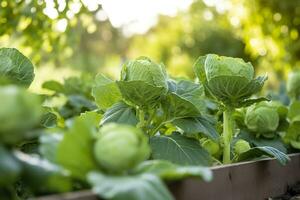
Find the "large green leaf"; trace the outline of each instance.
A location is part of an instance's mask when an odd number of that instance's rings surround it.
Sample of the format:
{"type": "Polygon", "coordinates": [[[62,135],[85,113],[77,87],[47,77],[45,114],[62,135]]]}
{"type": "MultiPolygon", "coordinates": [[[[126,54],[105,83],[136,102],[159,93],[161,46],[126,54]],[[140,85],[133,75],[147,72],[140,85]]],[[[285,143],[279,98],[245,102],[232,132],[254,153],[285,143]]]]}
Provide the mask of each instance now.
{"type": "Polygon", "coordinates": [[[152,150],[152,157],[155,159],[167,160],[176,164],[183,165],[194,165],[211,166],[211,158],[208,152],[201,147],[199,141],[182,135],[178,133],[173,133],[172,135],[168,136],[161,135],[150,138],[150,143],[152,150]]]}
{"type": "Polygon", "coordinates": [[[58,163],[71,172],[75,176],[84,180],[86,175],[89,171],[97,169],[97,165],[94,160],[93,155],[93,144],[94,142],[93,137],[95,134],[95,127],[91,121],[83,118],[76,118],[68,131],[64,135],[63,140],[59,143],[57,153],[57,159],[58,163]]]}
{"type": "Polygon", "coordinates": [[[154,86],[147,83],[143,81],[117,81],[117,84],[121,92],[124,99],[132,103],[141,107],[142,108],[150,108],[155,106],[159,103],[161,98],[163,97],[166,92],[166,88],[158,86],[154,86]]]}
{"type": "Polygon", "coordinates": [[[235,104],[238,104],[240,100],[244,100],[244,98],[248,98],[253,94],[244,93],[242,92],[245,87],[249,84],[249,80],[247,78],[240,76],[216,76],[218,77],[211,78],[211,79],[208,83],[209,90],[213,93],[214,97],[215,96],[224,103],[227,104],[235,106],[235,104]]]}
{"type": "Polygon", "coordinates": [[[16,49],[12,48],[1,48],[0,51],[0,79],[5,79],[12,83],[26,87],[29,87],[34,78],[34,68],[30,60],[22,54],[16,49]]]}
{"type": "Polygon", "coordinates": [[[209,123],[211,122],[209,121],[203,117],[199,117],[195,118],[188,118],[178,119],[172,122],[175,125],[184,131],[185,134],[190,135],[196,135],[200,133],[210,138],[215,141],[217,141],[219,137],[219,135],[215,128],[213,124],[209,123]]]}
{"type": "Polygon", "coordinates": [[[241,161],[245,161],[255,159],[260,157],[265,156],[277,159],[278,162],[283,165],[286,165],[287,163],[290,159],[287,155],[280,151],[272,147],[264,146],[265,147],[261,146],[262,147],[255,147],[237,156],[234,160],[239,162],[241,161]]]}
{"type": "Polygon", "coordinates": [[[136,167],[133,171],[133,173],[137,173],[139,174],[144,173],[148,173],[156,175],[160,177],[165,180],[181,180],[188,177],[195,177],[203,179],[205,181],[211,181],[212,179],[212,172],[209,168],[205,167],[197,166],[182,166],[174,164],[168,161],[162,160],[149,160],[142,163],[136,167]]]}
{"type": "Polygon", "coordinates": [[[112,176],[103,174],[99,172],[92,172],[88,174],[88,182],[92,185],[93,191],[101,197],[106,199],[117,200],[172,200],[173,198],[168,190],[160,179],[156,176],[152,174],[144,174],[132,176],[112,176]]]}
{"type": "Polygon", "coordinates": [[[123,124],[136,125],[138,122],[135,111],[133,108],[123,102],[119,102],[117,103],[116,103],[110,108],[106,111],[101,122],[101,124],[112,122],[123,124]]]}
{"type": "Polygon", "coordinates": [[[92,89],[92,94],[95,99],[96,102],[99,107],[104,110],[110,107],[115,103],[121,100],[122,98],[121,92],[120,91],[116,83],[112,80],[108,78],[101,74],[98,74],[95,79],[95,85],[92,89]]]}
{"type": "Polygon", "coordinates": [[[162,106],[167,120],[171,121],[182,118],[193,117],[198,117],[202,114],[200,112],[194,104],[187,100],[174,93],[169,93],[164,101],[162,101],[162,106]]]}
{"type": "Polygon", "coordinates": [[[204,94],[204,90],[202,85],[194,83],[194,82],[186,80],[181,80],[177,82],[170,80],[169,83],[169,92],[175,93],[177,95],[193,104],[199,111],[201,111],[205,110],[205,103],[203,99],[204,94]]]}
{"type": "Polygon", "coordinates": [[[14,154],[18,160],[19,160],[23,167],[22,180],[27,185],[25,186],[30,186],[33,191],[48,192],[59,192],[57,191],[64,192],[69,191],[72,187],[70,178],[68,175],[67,171],[56,165],[48,161],[43,159],[36,155],[29,155],[22,152],[16,151],[14,154]]]}

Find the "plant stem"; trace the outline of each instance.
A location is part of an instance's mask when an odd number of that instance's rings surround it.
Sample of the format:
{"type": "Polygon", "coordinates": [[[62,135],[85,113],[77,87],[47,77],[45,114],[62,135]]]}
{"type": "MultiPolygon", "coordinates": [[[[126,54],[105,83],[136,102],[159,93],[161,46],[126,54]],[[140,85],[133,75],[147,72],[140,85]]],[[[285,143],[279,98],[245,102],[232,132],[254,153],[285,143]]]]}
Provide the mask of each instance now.
{"type": "Polygon", "coordinates": [[[138,128],[143,128],[145,124],[145,114],[143,110],[141,109],[139,109],[138,114],[139,119],[139,123],[137,125],[138,128]]]}
{"type": "Polygon", "coordinates": [[[231,142],[234,132],[234,125],[233,112],[234,110],[230,108],[228,108],[224,111],[223,116],[223,138],[224,142],[223,155],[223,164],[230,164],[231,162],[230,154],[231,152],[231,148],[230,146],[231,142]]]}

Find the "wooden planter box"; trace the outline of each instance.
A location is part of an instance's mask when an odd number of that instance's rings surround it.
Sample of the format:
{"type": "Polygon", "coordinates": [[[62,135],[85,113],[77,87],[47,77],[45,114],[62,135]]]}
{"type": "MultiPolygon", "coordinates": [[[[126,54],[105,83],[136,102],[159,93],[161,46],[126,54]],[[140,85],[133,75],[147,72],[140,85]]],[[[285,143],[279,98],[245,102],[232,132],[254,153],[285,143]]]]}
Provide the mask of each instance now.
{"type": "MultiPolygon", "coordinates": [[[[188,179],[170,184],[169,187],[174,196],[178,200],[261,200],[280,195],[285,193],[288,187],[300,181],[300,154],[290,154],[291,161],[285,166],[281,166],[275,159],[266,159],[258,161],[253,161],[221,166],[212,167],[214,177],[212,182],[207,183],[197,179],[188,179]]],[[[99,200],[91,191],[81,191],[60,195],[55,195],[38,198],[36,200],[99,200]]]]}

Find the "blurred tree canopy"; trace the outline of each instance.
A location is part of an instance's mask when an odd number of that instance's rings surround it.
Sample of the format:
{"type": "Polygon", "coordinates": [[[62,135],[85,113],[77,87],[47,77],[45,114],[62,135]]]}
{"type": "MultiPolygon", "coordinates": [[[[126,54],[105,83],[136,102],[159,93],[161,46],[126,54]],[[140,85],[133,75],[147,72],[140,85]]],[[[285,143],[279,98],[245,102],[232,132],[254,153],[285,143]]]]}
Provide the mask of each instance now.
{"type": "Polygon", "coordinates": [[[119,65],[125,59],[145,55],[165,63],[172,75],[193,76],[191,67],[197,57],[207,53],[215,53],[228,56],[241,57],[254,63],[259,72],[268,72],[271,77],[284,77],[290,69],[299,66],[300,50],[299,32],[300,28],[300,0],[283,1],[279,0],[221,0],[195,0],[188,10],[179,12],[176,17],[160,16],[158,24],[144,35],[134,35],[129,38],[122,35],[122,30],[114,28],[103,14],[102,6],[97,3],[88,5],[86,0],[0,0],[0,45],[18,47],[36,63],[52,62],[56,66],[71,66],[88,71],[97,72],[105,66],[119,65]]]}
{"type": "Polygon", "coordinates": [[[0,45],[20,48],[28,56],[30,56],[34,63],[41,63],[51,61],[57,66],[73,65],[84,70],[93,71],[100,65],[105,63],[105,58],[114,55],[122,55],[126,46],[127,42],[119,30],[113,28],[105,16],[101,16],[102,8],[98,3],[92,4],[90,2],[77,0],[0,0],[0,45]]]}
{"type": "Polygon", "coordinates": [[[192,75],[191,71],[187,71],[198,56],[208,53],[215,53],[223,55],[241,57],[253,63],[262,72],[274,73],[276,78],[285,76],[291,68],[299,66],[300,62],[300,42],[299,38],[300,24],[300,0],[287,1],[277,0],[255,0],[251,1],[243,0],[229,0],[219,1],[199,0],[194,2],[188,11],[180,14],[173,19],[162,17],[157,25],[145,36],[136,37],[130,50],[132,56],[141,53],[148,55],[153,55],[157,60],[161,60],[167,64],[171,69],[173,74],[192,75]]]}

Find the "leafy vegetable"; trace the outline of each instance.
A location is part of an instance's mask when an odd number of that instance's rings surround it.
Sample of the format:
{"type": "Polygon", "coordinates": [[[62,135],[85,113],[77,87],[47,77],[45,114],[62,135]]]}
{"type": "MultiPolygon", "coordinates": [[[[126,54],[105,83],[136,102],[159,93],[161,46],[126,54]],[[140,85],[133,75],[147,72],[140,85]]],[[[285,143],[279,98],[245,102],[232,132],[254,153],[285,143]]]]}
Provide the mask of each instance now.
{"type": "Polygon", "coordinates": [[[279,119],[280,121],[279,115],[277,111],[274,107],[264,104],[257,104],[257,105],[249,107],[247,110],[245,118],[245,123],[250,131],[251,131],[258,135],[262,134],[266,137],[274,137],[272,133],[278,128],[279,124],[279,119]]]}
{"type": "Polygon", "coordinates": [[[9,144],[15,144],[24,140],[32,135],[32,132],[27,131],[31,129],[38,125],[42,116],[41,100],[39,96],[28,92],[21,88],[14,86],[5,86],[0,88],[0,96],[1,102],[3,106],[0,107],[0,134],[1,142],[9,144]]]}
{"type": "Polygon", "coordinates": [[[251,149],[250,145],[247,141],[240,139],[236,141],[234,145],[234,153],[238,155],[242,154],[242,153],[246,152],[251,149]]]}
{"type": "Polygon", "coordinates": [[[34,68],[30,60],[27,58],[16,49],[12,48],[1,48],[0,51],[0,82],[6,82],[6,84],[14,84],[26,87],[26,88],[29,87],[34,78],[34,68]]]}
{"type": "Polygon", "coordinates": [[[138,129],[131,126],[113,124],[109,124],[102,127],[99,131],[99,135],[95,144],[94,148],[94,152],[96,160],[98,164],[108,171],[117,173],[126,170],[128,170],[135,166],[139,163],[145,160],[149,157],[150,153],[150,148],[148,144],[148,139],[141,130],[138,129]]]}

